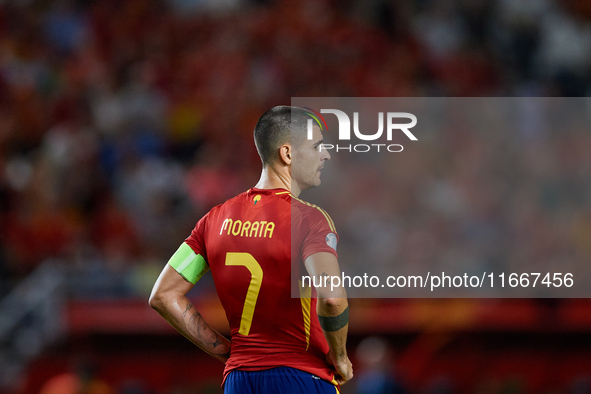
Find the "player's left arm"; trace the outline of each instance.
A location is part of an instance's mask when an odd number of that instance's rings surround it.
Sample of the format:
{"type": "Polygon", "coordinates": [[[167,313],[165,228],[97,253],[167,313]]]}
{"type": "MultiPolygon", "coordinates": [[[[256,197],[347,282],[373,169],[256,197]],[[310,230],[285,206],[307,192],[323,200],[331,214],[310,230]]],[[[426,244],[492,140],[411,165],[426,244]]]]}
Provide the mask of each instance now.
{"type": "MultiPolygon", "coordinates": [[[[186,295],[192,288],[194,284],[180,274],[169,262],[162,271],[153,288],[148,304],[157,311],[164,319],[189,340],[207,353],[225,363],[230,355],[231,342],[212,328],[207,323],[193,305],[186,295]]],[[[197,275],[197,280],[209,269],[205,265],[197,275]]],[[[188,246],[184,243],[181,248],[188,246]]]]}
{"type": "MultiPolygon", "coordinates": [[[[321,286],[316,288],[318,296],[317,307],[318,318],[329,348],[328,358],[333,365],[340,376],[336,377],[337,382],[341,385],[353,378],[353,370],[352,365],[348,357],[346,348],[349,320],[349,313],[348,302],[346,292],[343,286],[340,285],[335,287],[323,287],[321,286]]],[[[341,277],[341,273],[336,256],[330,253],[320,252],[309,256],[305,261],[305,265],[308,272],[311,276],[320,278],[319,283],[323,283],[321,279],[326,276],[331,277],[341,277]]]]}

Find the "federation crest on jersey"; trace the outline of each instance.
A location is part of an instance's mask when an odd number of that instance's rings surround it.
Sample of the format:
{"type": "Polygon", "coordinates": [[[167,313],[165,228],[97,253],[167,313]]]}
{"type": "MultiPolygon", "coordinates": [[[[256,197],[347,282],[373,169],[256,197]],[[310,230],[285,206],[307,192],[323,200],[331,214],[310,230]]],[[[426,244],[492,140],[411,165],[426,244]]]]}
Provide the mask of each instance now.
{"type": "Polygon", "coordinates": [[[337,249],[337,239],[336,234],[332,233],[328,233],[325,239],[328,246],[332,248],[336,251],[337,249]]]}

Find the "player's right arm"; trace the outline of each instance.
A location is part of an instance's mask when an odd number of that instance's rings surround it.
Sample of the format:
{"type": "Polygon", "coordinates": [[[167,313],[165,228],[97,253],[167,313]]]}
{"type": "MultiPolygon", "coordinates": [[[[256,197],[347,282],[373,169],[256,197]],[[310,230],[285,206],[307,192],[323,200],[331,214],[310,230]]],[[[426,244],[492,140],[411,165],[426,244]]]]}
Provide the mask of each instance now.
{"type": "Polygon", "coordinates": [[[210,327],[186,296],[200,277],[210,269],[203,260],[190,261],[194,253],[187,244],[183,243],[177,252],[170,260],[161,273],[154,286],[148,304],[157,311],[167,322],[188,339],[207,353],[223,362],[228,360],[230,353],[230,341],[210,327]]]}
{"type": "MultiPolygon", "coordinates": [[[[353,377],[352,365],[348,357],[346,347],[346,342],[348,330],[349,316],[348,302],[345,289],[341,286],[335,288],[331,290],[330,286],[316,288],[318,295],[317,310],[318,318],[329,347],[329,357],[337,372],[341,376],[336,379],[338,383],[342,385],[353,377]]],[[[341,276],[337,258],[332,253],[322,252],[310,255],[305,261],[305,265],[308,272],[311,276],[322,277],[327,276],[341,276]]]]}

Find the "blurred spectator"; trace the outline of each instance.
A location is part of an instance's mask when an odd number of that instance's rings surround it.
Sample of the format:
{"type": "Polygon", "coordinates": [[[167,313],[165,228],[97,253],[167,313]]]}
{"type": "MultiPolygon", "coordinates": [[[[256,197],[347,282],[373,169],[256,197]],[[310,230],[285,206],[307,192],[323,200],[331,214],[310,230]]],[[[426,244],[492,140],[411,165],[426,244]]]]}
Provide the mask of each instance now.
{"type": "Polygon", "coordinates": [[[97,377],[93,366],[85,363],[80,363],[75,368],[76,372],[69,372],[57,375],[47,381],[40,390],[39,394],[115,394],[115,390],[97,377]]]}
{"type": "Polygon", "coordinates": [[[400,394],[408,392],[404,388],[399,378],[393,369],[394,362],[392,352],[388,344],[384,339],[377,337],[367,337],[361,341],[357,347],[356,354],[355,379],[356,394],[400,394]]]}

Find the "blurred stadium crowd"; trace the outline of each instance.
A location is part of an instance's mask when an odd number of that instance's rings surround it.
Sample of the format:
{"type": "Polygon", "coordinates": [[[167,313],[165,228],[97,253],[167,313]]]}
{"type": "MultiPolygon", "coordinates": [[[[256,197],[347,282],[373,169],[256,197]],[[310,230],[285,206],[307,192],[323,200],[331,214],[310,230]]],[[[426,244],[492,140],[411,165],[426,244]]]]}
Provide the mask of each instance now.
{"type": "MultiPolygon", "coordinates": [[[[588,125],[591,121],[591,101],[580,98],[456,98],[404,99],[422,124],[417,129],[420,141],[410,142],[403,136],[404,152],[398,153],[353,153],[331,150],[333,157],[326,167],[322,186],[309,192],[320,206],[329,207],[339,231],[339,264],[347,275],[378,275],[383,284],[387,276],[439,274],[454,275],[479,275],[541,272],[540,285],[546,273],[571,273],[577,280],[576,286],[561,295],[571,297],[588,297],[584,290],[590,288],[591,234],[591,166],[591,135],[588,125]]],[[[349,297],[373,296],[388,298],[404,297],[483,296],[479,289],[459,291],[448,284],[449,291],[438,289],[434,294],[412,286],[382,289],[377,285],[348,289],[349,297]]],[[[557,296],[547,287],[538,285],[524,290],[503,288],[497,275],[490,297],[538,297],[557,296]]],[[[389,99],[389,108],[400,108],[401,102],[389,99]]],[[[336,105],[324,104],[319,108],[340,108],[336,105]]],[[[361,117],[373,112],[360,110],[361,117]]],[[[329,118],[328,135],[333,130],[329,118]]],[[[374,103],[385,100],[368,99],[374,103]]]]}
{"type": "MultiPolygon", "coordinates": [[[[296,96],[583,96],[591,92],[591,7],[588,2],[539,0],[517,1],[507,0],[323,1],[187,1],[181,0],[61,1],[5,1],[0,4],[0,274],[4,291],[48,258],[59,258],[82,273],[78,295],[95,297],[144,295],[167,258],[208,208],[253,185],[258,178],[259,162],[250,135],[261,112],[296,96]]],[[[571,140],[567,147],[543,142],[539,149],[555,163],[547,163],[534,182],[549,193],[549,198],[559,198],[560,181],[583,162],[554,166],[576,149],[589,150],[589,134],[571,140]]],[[[540,244],[548,246],[543,225],[551,210],[540,210],[518,225],[535,226],[537,233],[527,234],[540,244]]],[[[502,161],[473,154],[471,166],[502,165],[502,161]]],[[[580,239],[589,238],[591,211],[587,205],[580,231],[580,239]]],[[[523,212],[527,195],[505,209],[523,212]]],[[[484,142],[474,139],[466,145],[473,152],[484,142]]],[[[486,204],[482,189],[473,199],[486,204]]]]}
{"type": "MultiPolygon", "coordinates": [[[[0,2],[0,297],[46,260],[57,260],[70,269],[70,294],[80,299],[145,298],[163,265],[201,216],[214,205],[256,184],[261,166],[251,138],[257,118],[271,106],[290,103],[290,97],[521,96],[588,96],[591,92],[591,2],[571,0],[297,0],[78,0],[13,0],[0,2]]],[[[528,269],[534,262],[552,259],[581,267],[591,260],[591,207],[590,202],[591,136],[584,118],[568,126],[562,136],[535,123],[536,109],[513,147],[507,131],[494,135],[471,134],[467,128],[434,139],[440,150],[418,149],[392,158],[397,162],[382,167],[395,183],[368,197],[366,206],[352,212],[345,196],[380,187],[378,174],[364,177],[363,168],[333,160],[363,182],[349,185],[353,192],[341,191],[342,201],[327,208],[339,227],[342,254],[362,258],[366,248],[381,250],[384,258],[420,265],[436,258],[503,269],[514,263],[528,269]],[[372,232],[361,238],[355,229],[361,219],[372,232]],[[507,194],[508,187],[520,193],[507,194]]],[[[213,283],[205,281],[199,290],[213,293],[213,283]]],[[[360,382],[375,381],[375,377],[359,375],[360,382]]],[[[376,356],[375,344],[365,353],[376,356]]]]}

